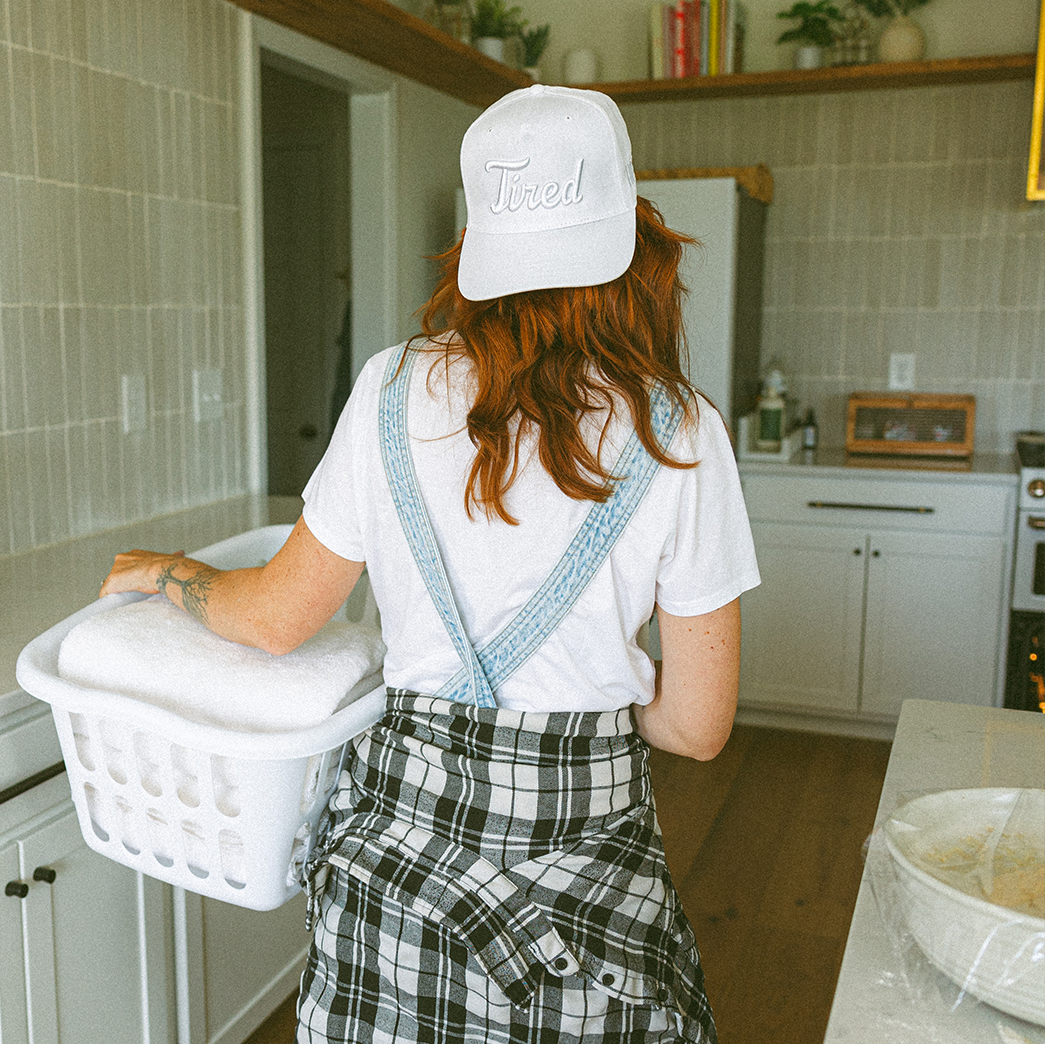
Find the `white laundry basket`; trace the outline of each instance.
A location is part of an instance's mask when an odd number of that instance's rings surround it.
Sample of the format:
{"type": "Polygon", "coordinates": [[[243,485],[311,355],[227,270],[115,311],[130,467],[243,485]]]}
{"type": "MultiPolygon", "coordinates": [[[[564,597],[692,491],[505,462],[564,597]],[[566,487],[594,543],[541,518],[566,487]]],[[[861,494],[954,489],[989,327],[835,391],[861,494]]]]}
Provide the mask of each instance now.
{"type": "MultiPolygon", "coordinates": [[[[92,850],[143,873],[200,894],[254,910],[271,910],[300,892],[299,869],[313,842],[316,824],[336,784],[350,740],[379,720],[386,701],[380,673],[362,680],[349,694],[349,703],[318,726],[284,733],[243,733],[189,721],[169,711],[122,695],[75,685],[58,677],[60,644],[71,629],[88,617],[145,596],[125,593],[97,601],[53,627],[28,644],[17,659],[17,681],[27,692],[51,705],[82,834],[92,850]]],[[[221,569],[267,562],[284,543],[292,527],[269,525],[216,544],[191,555],[221,569]]]]}

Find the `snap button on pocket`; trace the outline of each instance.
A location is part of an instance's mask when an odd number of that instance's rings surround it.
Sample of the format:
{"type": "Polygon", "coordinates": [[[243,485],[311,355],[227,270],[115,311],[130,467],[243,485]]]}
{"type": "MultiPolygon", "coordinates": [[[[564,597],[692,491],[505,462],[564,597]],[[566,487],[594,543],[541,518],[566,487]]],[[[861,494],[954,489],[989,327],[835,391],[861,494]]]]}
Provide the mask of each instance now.
{"type": "Polygon", "coordinates": [[[554,966],[557,970],[564,971],[568,968],[569,962],[567,958],[563,957],[559,957],[554,961],[554,966]]]}
{"type": "Polygon", "coordinates": [[[607,973],[602,976],[602,980],[603,985],[609,987],[613,986],[616,980],[614,974],[607,973]]]}
{"type": "Polygon", "coordinates": [[[658,1003],[666,1004],[670,1001],[671,995],[669,991],[664,988],[659,988],[656,995],[658,1003]]]}

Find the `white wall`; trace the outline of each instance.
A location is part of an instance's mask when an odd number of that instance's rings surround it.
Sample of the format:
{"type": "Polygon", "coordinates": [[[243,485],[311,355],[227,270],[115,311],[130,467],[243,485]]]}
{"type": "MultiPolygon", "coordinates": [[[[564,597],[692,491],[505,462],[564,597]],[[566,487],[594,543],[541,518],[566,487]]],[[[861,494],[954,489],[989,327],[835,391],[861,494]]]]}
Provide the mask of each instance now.
{"type": "Polygon", "coordinates": [[[398,145],[400,184],[398,225],[399,233],[399,332],[403,339],[418,331],[418,323],[414,314],[428,299],[438,274],[437,267],[428,257],[447,248],[455,236],[455,190],[460,183],[459,162],[460,144],[466,129],[479,113],[480,109],[405,80],[400,80],[398,91],[398,145]]]}
{"type": "Polygon", "coordinates": [[[1015,431],[1045,425],[1045,206],[1025,200],[1033,84],[1021,82],[781,97],[623,105],[638,169],[767,164],[774,176],[775,194],[768,211],[762,357],[780,359],[800,406],[816,408],[824,445],[842,446],[848,393],[885,390],[891,352],[913,353],[918,391],[974,394],[977,399],[976,450],[1010,453],[1015,431]]]}
{"type": "Polygon", "coordinates": [[[235,8],[221,0],[120,0],[79,0],[61,5],[45,0],[0,2],[0,555],[238,493],[244,488],[243,341],[235,86],[235,8]],[[226,403],[221,419],[197,426],[191,422],[191,373],[194,368],[223,368],[226,403]],[[147,397],[145,430],[123,435],[120,422],[120,377],[145,378],[147,397]]]}
{"type": "MultiPolygon", "coordinates": [[[[0,556],[247,492],[251,479],[240,189],[237,8],[223,0],[0,0],[0,556]],[[224,404],[221,419],[196,425],[192,415],[192,370],[222,368],[224,404]],[[125,435],[121,430],[120,377],[125,374],[146,379],[145,430],[125,435]]],[[[401,168],[396,205],[399,257],[395,323],[400,337],[415,331],[411,316],[430,291],[433,272],[422,256],[442,250],[452,234],[459,140],[477,109],[401,80],[396,139],[401,168]]]]}
{"type": "MultiPolygon", "coordinates": [[[[593,47],[601,57],[603,81],[647,78],[647,33],[650,0],[588,0],[584,3],[564,3],[560,0],[519,0],[530,25],[552,24],[549,46],[541,63],[542,77],[549,83],[562,82],[562,56],[572,48],[593,47]]],[[[1035,0],[932,0],[913,14],[927,35],[927,58],[1032,52],[1036,48],[1038,8],[1035,0]]],[[[748,13],[747,59],[745,71],[761,71],[790,67],[792,45],[776,45],[777,36],[796,23],[776,18],[777,13],[792,6],[784,0],[744,0],[748,13]]]]}

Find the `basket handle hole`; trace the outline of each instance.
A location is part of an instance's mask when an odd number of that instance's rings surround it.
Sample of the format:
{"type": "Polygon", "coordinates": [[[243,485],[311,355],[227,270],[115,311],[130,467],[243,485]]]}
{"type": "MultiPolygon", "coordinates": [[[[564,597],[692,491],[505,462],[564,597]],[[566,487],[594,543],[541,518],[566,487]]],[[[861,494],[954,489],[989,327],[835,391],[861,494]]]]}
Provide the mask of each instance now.
{"type": "Polygon", "coordinates": [[[219,845],[223,876],[226,882],[233,888],[241,889],[246,887],[246,879],[244,849],[243,841],[240,833],[227,829],[222,829],[219,833],[219,845]]]}
{"type": "Polygon", "coordinates": [[[75,713],[69,713],[69,721],[73,736],[76,753],[81,765],[89,772],[95,771],[96,765],[88,729],[86,716],[75,713]]]}
{"type": "Polygon", "coordinates": [[[154,808],[149,808],[146,813],[146,817],[150,847],[154,857],[160,865],[166,868],[173,866],[173,858],[169,827],[165,818],[161,812],[154,808]]]}
{"type": "Polygon", "coordinates": [[[110,834],[102,827],[102,821],[101,796],[93,785],[85,782],[84,790],[91,826],[94,833],[102,842],[110,841],[110,834]]]}
{"type": "Polygon", "coordinates": [[[134,734],[134,748],[138,773],[142,788],[151,796],[155,798],[161,797],[163,792],[161,778],[160,755],[156,748],[155,739],[148,733],[139,731],[134,734]]]}
{"type": "Polygon", "coordinates": [[[185,819],[182,823],[182,839],[187,867],[192,874],[201,879],[210,876],[207,867],[207,848],[206,837],[203,827],[199,823],[185,819]]]}
{"type": "Polygon", "coordinates": [[[141,848],[138,839],[137,818],[134,808],[123,797],[117,796],[115,801],[119,823],[119,832],[122,844],[127,851],[134,855],[139,855],[141,848]]]}
{"type": "Polygon", "coordinates": [[[194,751],[176,744],[171,745],[171,760],[174,777],[175,788],[179,799],[184,805],[190,808],[198,808],[200,803],[200,789],[196,765],[196,756],[194,751]]]}
{"type": "Polygon", "coordinates": [[[236,759],[214,754],[211,758],[211,771],[214,805],[221,814],[229,818],[234,818],[240,815],[241,809],[239,770],[239,764],[236,759]]]}

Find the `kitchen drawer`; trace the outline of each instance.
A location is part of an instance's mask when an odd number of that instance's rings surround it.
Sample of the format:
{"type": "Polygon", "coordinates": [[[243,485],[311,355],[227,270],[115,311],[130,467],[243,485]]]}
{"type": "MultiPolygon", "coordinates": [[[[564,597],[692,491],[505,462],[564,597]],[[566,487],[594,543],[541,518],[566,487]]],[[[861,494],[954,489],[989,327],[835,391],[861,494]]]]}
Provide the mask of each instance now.
{"type": "Polygon", "coordinates": [[[62,754],[49,706],[31,699],[28,704],[17,711],[0,717],[0,792],[62,761],[62,754]]]}
{"type": "Polygon", "coordinates": [[[898,480],[858,477],[779,476],[759,474],[743,476],[742,482],[748,513],[752,520],[888,529],[995,534],[1007,534],[1011,531],[1014,491],[1004,486],[966,481],[942,481],[898,480]]]}

